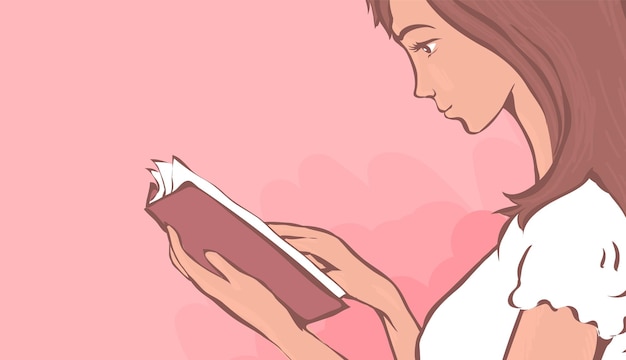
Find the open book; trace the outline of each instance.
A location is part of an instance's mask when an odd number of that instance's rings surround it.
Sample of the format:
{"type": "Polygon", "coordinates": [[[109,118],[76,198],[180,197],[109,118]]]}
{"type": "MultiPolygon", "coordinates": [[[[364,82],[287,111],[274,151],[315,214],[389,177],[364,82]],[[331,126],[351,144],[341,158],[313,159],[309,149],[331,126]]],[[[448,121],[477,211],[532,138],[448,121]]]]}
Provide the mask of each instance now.
{"type": "Polygon", "coordinates": [[[177,158],[173,157],[172,163],[154,160],[157,170],[149,169],[157,183],[151,183],[145,210],[152,216],[163,230],[169,225],[175,229],[181,241],[183,249],[197,262],[208,270],[217,273],[204,256],[205,251],[210,250],[218,253],[227,259],[242,271],[262,282],[287,308],[302,327],[308,323],[333,315],[347,307],[340,298],[346,294],[338,285],[304,256],[275,233],[260,219],[231,200],[212,184],[193,172],[177,158]]]}

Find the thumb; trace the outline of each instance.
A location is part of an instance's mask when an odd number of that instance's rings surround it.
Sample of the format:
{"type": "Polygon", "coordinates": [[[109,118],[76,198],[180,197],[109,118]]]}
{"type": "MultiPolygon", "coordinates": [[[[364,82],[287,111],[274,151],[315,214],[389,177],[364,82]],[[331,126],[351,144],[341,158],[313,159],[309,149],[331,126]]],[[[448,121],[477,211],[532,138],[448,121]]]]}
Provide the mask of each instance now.
{"type": "Polygon", "coordinates": [[[205,251],[205,257],[209,262],[213,266],[219,271],[226,280],[230,281],[234,277],[241,273],[235,266],[219,254],[217,252],[209,251],[205,251]]]}

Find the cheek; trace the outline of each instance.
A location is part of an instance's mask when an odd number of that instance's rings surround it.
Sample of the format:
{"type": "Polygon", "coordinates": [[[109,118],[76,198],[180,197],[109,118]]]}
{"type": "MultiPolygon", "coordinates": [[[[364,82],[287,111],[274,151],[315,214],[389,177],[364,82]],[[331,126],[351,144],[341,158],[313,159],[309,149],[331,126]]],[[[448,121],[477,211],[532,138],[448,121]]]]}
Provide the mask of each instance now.
{"type": "Polygon", "coordinates": [[[513,84],[502,72],[497,71],[495,67],[475,66],[468,63],[462,70],[455,74],[458,78],[454,77],[455,87],[453,102],[455,110],[454,116],[458,116],[464,119],[469,130],[473,132],[477,132],[481,130],[486,126],[498,115],[504,104],[513,84]]]}
{"type": "MultiPolygon", "coordinates": [[[[455,85],[453,80],[449,74],[446,70],[447,68],[438,64],[432,64],[429,69],[429,74],[433,82],[438,93],[445,94],[449,94],[455,89],[455,85]]],[[[447,101],[451,101],[451,99],[447,101]]]]}

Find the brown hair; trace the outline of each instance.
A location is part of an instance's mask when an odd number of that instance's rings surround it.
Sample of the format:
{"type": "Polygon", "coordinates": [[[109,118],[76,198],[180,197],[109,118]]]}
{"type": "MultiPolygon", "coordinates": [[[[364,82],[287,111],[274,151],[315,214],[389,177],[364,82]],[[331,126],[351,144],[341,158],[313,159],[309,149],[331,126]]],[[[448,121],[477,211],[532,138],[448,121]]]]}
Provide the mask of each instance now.
{"type": "MultiPolygon", "coordinates": [[[[548,172],[529,189],[519,194],[505,194],[516,205],[499,211],[508,216],[519,215],[519,224],[523,229],[531,216],[548,203],[575,189],[590,178],[612,196],[626,215],[626,0],[593,0],[566,2],[533,0],[521,1],[446,0],[427,0],[431,7],[447,22],[464,35],[498,55],[514,68],[526,83],[541,107],[546,117],[552,146],[553,163],[548,172]]],[[[381,24],[392,38],[392,16],[388,0],[367,0],[368,9],[372,9],[375,25],[381,24]]]]}

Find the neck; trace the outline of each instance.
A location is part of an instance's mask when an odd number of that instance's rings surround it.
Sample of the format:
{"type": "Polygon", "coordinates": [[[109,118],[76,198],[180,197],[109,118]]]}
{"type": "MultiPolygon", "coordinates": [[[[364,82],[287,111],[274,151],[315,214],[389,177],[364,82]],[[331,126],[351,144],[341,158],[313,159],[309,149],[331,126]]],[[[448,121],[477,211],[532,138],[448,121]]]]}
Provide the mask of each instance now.
{"type": "Polygon", "coordinates": [[[531,149],[534,163],[535,173],[535,180],[537,181],[545,175],[553,162],[551,143],[546,118],[539,104],[523,81],[519,80],[512,90],[513,108],[509,109],[511,113],[516,119],[523,131],[531,149]]]}

